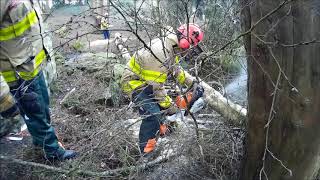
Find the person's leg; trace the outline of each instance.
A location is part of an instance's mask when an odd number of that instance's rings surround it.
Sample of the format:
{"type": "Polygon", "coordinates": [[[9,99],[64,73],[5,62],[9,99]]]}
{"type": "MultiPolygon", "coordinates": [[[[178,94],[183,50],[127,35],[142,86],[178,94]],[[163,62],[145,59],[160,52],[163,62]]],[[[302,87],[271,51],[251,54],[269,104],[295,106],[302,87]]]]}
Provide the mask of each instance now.
{"type": "Polygon", "coordinates": [[[139,137],[139,143],[140,151],[143,153],[148,153],[154,150],[156,139],[155,139],[160,127],[160,123],[163,121],[163,117],[159,106],[152,93],[152,88],[147,88],[139,93],[134,94],[134,101],[137,105],[139,108],[139,114],[143,116],[144,118],[142,121],[140,128],[139,137]]]}
{"type": "Polygon", "coordinates": [[[106,39],[110,39],[110,31],[108,30],[106,30],[106,39]]]}
{"type": "Polygon", "coordinates": [[[105,30],[103,30],[103,33],[104,39],[107,39],[107,35],[105,30]]]}
{"type": "Polygon", "coordinates": [[[104,39],[109,39],[109,31],[108,30],[105,30],[103,31],[104,39]]]}
{"type": "Polygon", "coordinates": [[[63,155],[65,151],[58,143],[58,140],[56,135],[54,129],[50,123],[49,102],[49,98],[43,74],[41,73],[32,80],[28,81],[23,81],[20,86],[15,96],[19,103],[22,112],[29,118],[26,122],[29,131],[33,138],[33,143],[37,146],[42,147],[45,152],[47,158],[52,158],[59,157],[63,155]]]}

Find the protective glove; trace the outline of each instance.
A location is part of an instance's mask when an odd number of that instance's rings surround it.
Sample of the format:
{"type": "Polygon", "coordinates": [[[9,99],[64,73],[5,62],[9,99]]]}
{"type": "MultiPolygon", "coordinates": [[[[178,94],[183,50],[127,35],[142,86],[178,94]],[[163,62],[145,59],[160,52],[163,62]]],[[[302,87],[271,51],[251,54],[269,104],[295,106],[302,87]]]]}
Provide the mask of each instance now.
{"type": "Polygon", "coordinates": [[[21,132],[21,128],[24,124],[24,118],[19,114],[17,114],[12,117],[0,118],[0,138],[9,134],[10,133],[17,133],[21,132]]]}

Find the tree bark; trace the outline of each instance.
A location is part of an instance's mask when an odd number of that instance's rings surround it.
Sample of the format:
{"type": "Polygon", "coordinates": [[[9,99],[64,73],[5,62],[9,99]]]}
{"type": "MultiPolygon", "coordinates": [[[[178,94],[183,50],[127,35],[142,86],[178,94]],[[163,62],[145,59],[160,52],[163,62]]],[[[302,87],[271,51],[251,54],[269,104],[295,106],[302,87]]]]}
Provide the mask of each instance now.
{"type": "MultiPolygon", "coordinates": [[[[315,42],[319,40],[320,24],[319,8],[315,0],[292,0],[278,10],[256,26],[249,36],[244,37],[248,58],[248,71],[249,75],[248,82],[248,132],[246,142],[246,150],[241,178],[245,180],[266,179],[281,179],[308,180],[315,179],[320,167],[320,122],[319,118],[320,112],[320,44],[315,42]]],[[[267,14],[278,7],[284,1],[274,0],[257,0],[253,1],[245,0],[239,0],[243,6],[242,15],[242,25],[245,31],[267,14]]]]}

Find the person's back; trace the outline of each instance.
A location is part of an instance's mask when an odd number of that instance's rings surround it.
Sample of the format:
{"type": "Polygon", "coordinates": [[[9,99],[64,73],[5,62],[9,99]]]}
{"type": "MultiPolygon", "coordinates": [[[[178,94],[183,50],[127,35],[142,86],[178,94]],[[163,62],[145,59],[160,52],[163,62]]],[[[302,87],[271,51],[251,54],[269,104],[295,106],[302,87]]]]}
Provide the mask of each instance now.
{"type": "Polygon", "coordinates": [[[168,73],[168,69],[167,67],[171,66],[174,61],[171,60],[175,58],[175,55],[173,51],[173,45],[176,44],[176,35],[174,34],[168,34],[166,37],[162,38],[157,38],[152,40],[149,47],[150,47],[151,51],[151,53],[149,49],[145,48],[142,49],[138,51],[136,55],[138,61],[142,62],[141,63],[142,68],[145,69],[168,73]]]}
{"type": "MultiPolygon", "coordinates": [[[[151,71],[154,71],[155,76],[152,80],[161,84],[167,80],[167,75],[172,68],[175,64],[175,56],[172,45],[173,46],[177,40],[176,39],[176,35],[172,34],[168,34],[168,36],[162,39],[158,38],[153,39],[150,43],[148,48],[143,48],[139,50],[133,55],[131,60],[128,63],[129,66],[134,67],[130,69],[126,69],[123,75],[122,81],[128,81],[132,79],[140,79],[137,77],[137,73],[134,72],[135,67],[139,65],[139,68],[151,71]]],[[[139,71],[138,68],[136,71],[139,71]]]]}

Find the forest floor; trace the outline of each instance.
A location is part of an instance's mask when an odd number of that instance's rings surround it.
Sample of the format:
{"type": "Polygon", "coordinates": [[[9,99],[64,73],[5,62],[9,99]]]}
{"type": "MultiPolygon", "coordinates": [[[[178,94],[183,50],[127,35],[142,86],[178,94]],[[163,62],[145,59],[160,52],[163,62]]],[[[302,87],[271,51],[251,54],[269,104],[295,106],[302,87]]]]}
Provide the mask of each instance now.
{"type": "MultiPolygon", "coordinates": [[[[128,107],[127,101],[121,103],[120,107],[114,107],[106,98],[110,95],[109,84],[113,65],[118,62],[120,58],[114,44],[110,42],[109,49],[109,55],[105,57],[105,52],[83,53],[75,51],[72,47],[74,40],[70,42],[71,46],[65,46],[54,49],[59,51],[57,61],[58,77],[56,81],[51,87],[51,109],[52,123],[60,140],[66,148],[76,150],[80,154],[78,158],[64,162],[49,162],[42,158],[42,152],[33,148],[30,135],[22,141],[7,141],[3,138],[0,142],[0,154],[26,161],[35,162],[66,169],[76,168],[77,170],[84,171],[100,172],[140,165],[141,161],[137,144],[137,136],[140,121],[139,116],[132,108],[128,107]],[[92,61],[90,65],[80,63],[92,61]]],[[[195,117],[201,122],[199,127],[200,137],[196,136],[194,124],[190,118],[181,122],[176,132],[170,136],[160,140],[156,155],[170,157],[164,162],[159,164],[155,167],[141,170],[124,171],[105,178],[158,179],[236,179],[239,172],[240,162],[242,155],[242,142],[244,134],[242,129],[222,123],[221,117],[216,114],[213,110],[208,107],[195,117]]],[[[67,179],[76,175],[72,173],[68,174],[56,173],[39,168],[0,161],[0,179],[67,179]]],[[[98,31],[92,34],[88,32],[96,30],[94,26],[90,25],[95,23],[92,17],[86,16],[80,21],[87,22],[69,32],[66,37],[73,37],[79,34],[79,43],[101,39],[103,35],[98,31]],[[81,36],[82,32],[89,35],[81,36]]],[[[85,7],[70,7],[75,9],[63,8],[53,13],[47,20],[50,28],[61,29],[63,24],[69,21],[71,17],[75,18],[70,11],[76,14],[80,11],[85,11],[85,7]]],[[[115,18],[110,21],[114,29],[125,29],[124,23],[115,18]]],[[[62,38],[55,34],[53,41],[54,47],[64,44],[69,38],[62,38]]],[[[133,47],[139,44],[135,39],[131,38],[128,46],[133,47]]],[[[131,33],[123,32],[123,36],[132,37],[131,33]]],[[[90,179],[95,177],[81,176],[76,178],[90,179]]],[[[111,39],[115,33],[111,31],[111,39]]]]}

